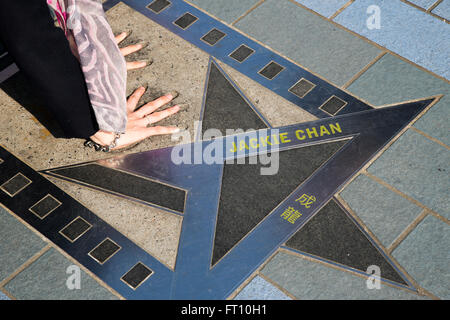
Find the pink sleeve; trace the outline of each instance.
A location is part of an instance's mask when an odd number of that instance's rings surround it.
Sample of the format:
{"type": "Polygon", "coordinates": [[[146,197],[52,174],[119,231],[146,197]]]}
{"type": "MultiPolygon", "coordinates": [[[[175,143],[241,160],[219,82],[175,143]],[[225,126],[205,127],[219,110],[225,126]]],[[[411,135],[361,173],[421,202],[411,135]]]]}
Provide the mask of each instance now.
{"type": "Polygon", "coordinates": [[[127,122],[126,103],[126,78],[127,74],[125,60],[116,43],[114,35],[108,23],[100,0],[47,0],[48,5],[55,11],[59,23],[65,32],[71,46],[72,50],[79,60],[83,71],[91,103],[94,110],[97,122],[101,130],[119,133],[125,132],[127,122]]]}

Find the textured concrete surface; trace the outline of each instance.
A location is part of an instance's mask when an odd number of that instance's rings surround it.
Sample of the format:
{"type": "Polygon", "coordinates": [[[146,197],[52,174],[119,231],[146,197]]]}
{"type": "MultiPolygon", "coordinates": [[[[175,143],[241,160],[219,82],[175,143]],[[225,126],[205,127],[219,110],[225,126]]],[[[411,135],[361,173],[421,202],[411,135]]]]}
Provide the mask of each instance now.
{"type": "Polygon", "coordinates": [[[22,223],[8,212],[0,205],[0,235],[1,239],[0,244],[0,281],[2,281],[31,258],[48,244],[45,241],[28,228],[22,223]]]}
{"type": "Polygon", "coordinates": [[[364,175],[360,175],[340,193],[342,197],[357,215],[382,243],[387,248],[414,220],[423,210],[414,204],[364,175]]]}
{"type": "Polygon", "coordinates": [[[446,300],[450,299],[450,273],[448,267],[450,263],[449,246],[450,248],[450,226],[446,223],[432,216],[427,216],[408,236],[394,251],[393,255],[398,262],[403,265],[409,274],[424,288],[432,292],[440,298],[446,300]]]}
{"type": "Polygon", "coordinates": [[[424,298],[411,292],[381,284],[381,289],[368,289],[367,284],[367,279],[339,270],[334,269],[284,252],[279,252],[273,258],[262,270],[262,274],[284,288],[290,293],[300,300],[344,300],[348,299],[353,300],[412,300],[424,298]]]}
{"type": "Polygon", "coordinates": [[[365,37],[431,71],[447,79],[450,79],[450,71],[447,66],[450,65],[450,56],[448,53],[450,49],[450,43],[447,36],[450,31],[450,25],[416,8],[398,0],[382,0],[375,2],[380,10],[380,14],[381,24],[379,29],[368,29],[366,22],[370,15],[366,13],[368,7],[375,4],[372,0],[360,0],[353,3],[333,20],[338,23],[355,32],[365,37]]]}
{"type": "Polygon", "coordinates": [[[179,236],[181,229],[182,218],[178,215],[172,214],[157,208],[141,204],[102,192],[90,189],[52,177],[48,179],[91,210],[97,215],[142,248],[173,269],[175,262],[179,236]]]}
{"type": "Polygon", "coordinates": [[[5,289],[18,299],[23,300],[116,300],[118,298],[94,280],[82,270],[80,270],[80,284],[79,289],[67,285],[67,283],[74,284],[74,278],[69,278],[75,275],[73,269],[68,269],[75,264],[66,258],[54,249],[51,249],[44,253],[41,257],[6,284],[5,289]]]}
{"type": "Polygon", "coordinates": [[[243,288],[240,292],[233,300],[292,300],[287,295],[277,288],[259,276],[256,276],[248,285],[243,288]]]}
{"type": "MultiPolygon", "coordinates": [[[[158,125],[174,125],[188,128],[193,135],[193,122],[199,118],[202,101],[203,88],[208,60],[208,56],[200,50],[144,17],[124,4],[120,4],[107,12],[107,16],[116,35],[125,30],[133,30],[132,35],[119,46],[124,46],[128,44],[146,41],[150,44],[143,50],[127,57],[128,61],[141,60],[150,58],[154,60],[153,64],[141,70],[128,71],[128,94],[143,85],[148,85],[148,91],[141,100],[141,105],[174,90],[179,92],[179,96],[173,103],[186,103],[190,105],[188,109],[158,123],[158,125]]],[[[0,134],[6,137],[3,143],[18,156],[28,162],[34,169],[38,170],[109,157],[111,156],[95,152],[83,146],[83,140],[77,139],[55,139],[39,121],[11,98],[1,91],[0,96],[0,109],[5,118],[12,119],[0,128],[0,134]],[[25,137],[21,135],[22,131],[28,133],[25,137]]],[[[137,152],[176,144],[170,140],[170,136],[156,136],[148,139],[133,149],[123,153],[137,152]]],[[[22,95],[29,85],[20,81],[15,89],[17,94],[22,95]]],[[[34,110],[41,118],[42,110],[34,110]]],[[[36,101],[29,101],[27,105],[34,105],[36,101]]]]}
{"type": "Polygon", "coordinates": [[[355,36],[350,34],[308,11],[289,1],[267,0],[237,23],[236,27],[282,54],[287,56],[311,71],[316,73],[339,85],[343,85],[355,74],[365,66],[379,54],[380,50],[355,36]]]}
{"type": "Polygon", "coordinates": [[[281,97],[277,95],[273,94],[273,92],[243,75],[239,72],[223,63],[218,63],[233,80],[259,111],[269,122],[274,127],[285,126],[297,123],[301,123],[316,120],[316,117],[281,97]]]}

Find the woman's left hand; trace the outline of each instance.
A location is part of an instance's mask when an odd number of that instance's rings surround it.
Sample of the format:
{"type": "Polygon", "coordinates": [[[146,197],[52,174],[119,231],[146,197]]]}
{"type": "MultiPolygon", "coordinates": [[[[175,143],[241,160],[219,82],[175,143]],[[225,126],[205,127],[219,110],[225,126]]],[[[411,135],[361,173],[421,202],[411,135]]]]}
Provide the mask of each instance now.
{"type": "MultiPolygon", "coordinates": [[[[132,45],[130,45],[119,49],[124,57],[140,50],[145,47],[145,45],[141,43],[132,45]]],[[[147,67],[145,66],[149,65],[149,61],[134,61],[132,62],[126,62],[127,71],[128,70],[132,70],[147,67]]],[[[118,44],[128,37],[129,33],[123,32],[122,33],[114,37],[117,43],[118,44]]]]}

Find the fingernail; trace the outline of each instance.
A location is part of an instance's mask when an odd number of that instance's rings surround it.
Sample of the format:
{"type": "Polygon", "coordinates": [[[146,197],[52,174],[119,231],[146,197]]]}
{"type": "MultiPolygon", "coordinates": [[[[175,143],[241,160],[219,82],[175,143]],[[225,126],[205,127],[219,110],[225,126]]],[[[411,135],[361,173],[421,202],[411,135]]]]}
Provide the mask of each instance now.
{"type": "Polygon", "coordinates": [[[139,61],[142,62],[146,63],[146,66],[150,66],[153,62],[153,59],[148,59],[147,60],[143,60],[139,61]]]}
{"type": "Polygon", "coordinates": [[[149,44],[149,42],[146,41],[142,42],[141,42],[137,44],[141,46],[141,50],[142,49],[146,48],[149,44]]]}
{"type": "Polygon", "coordinates": [[[178,97],[179,95],[180,94],[176,91],[173,91],[168,94],[166,95],[171,95],[172,97],[172,99],[174,99],[178,97]]]}
{"type": "Polygon", "coordinates": [[[189,108],[189,104],[185,103],[181,104],[176,105],[179,107],[179,111],[184,111],[188,109],[189,108]]]}

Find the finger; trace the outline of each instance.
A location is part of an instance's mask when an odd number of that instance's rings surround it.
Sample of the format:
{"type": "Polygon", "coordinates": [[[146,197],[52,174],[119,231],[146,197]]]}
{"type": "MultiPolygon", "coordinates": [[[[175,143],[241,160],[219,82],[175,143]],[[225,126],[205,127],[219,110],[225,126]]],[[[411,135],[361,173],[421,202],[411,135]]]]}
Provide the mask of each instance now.
{"type": "Polygon", "coordinates": [[[159,98],[146,104],[140,108],[140,109],[135,112],[139,118],[143,118],[145,116],[150,114],[159,108],[170,102],[174,98],[175,94],[170,93],[159,98]]]}
{"type": "Polygon", "coordinates": [[[143,95],[145,93],[146,89],[145,87],[141,87],[137,89],[136,89],[130,97],[128,98],[127,103],[127,112],[128,114],[133,112],[136,108],[140,99],[143,95]]]}
{"type": "Polygon", "coordinates": [[[155,126],[153,127],[145,128],[144,130],[148,136],[161,135],[177,133],[181,131],[180,128],[176,127],[169,127],[159,126],[155,126]]]}
{"type": "Polygon", "coordinates": [[[174,106],[159,112],[155,112],[151,114],[146,116],[144,119],[146,119],[148,123],[152,124],[160,121],[172,115],[177,113],[180,109],[180,107],[178,106],[174,106]]]}
{"type": "Polygon", "coordinates": [[[180,107],[179,106],[175,106],[164,110],[160,112],[153,113],[142,118],[138,119],[133,119],[133,124],[137,125],[139,127],[146,127],[151,124],[156,123],[180,111],[180,107]]]}
{"type": "Polygon", "coordinates": [[[126,56],[130,54],[138,51],[145,47],[145,43],[140,43],[138,44],[131,45],[121,48],[120,49],[120,50],[123,56],[126,56]]]}
{"type": "Polygon", "coordinates": [[[142,68],[146,67],[146,66],[151,64],[151,62],[147,61],[135,61],[133,62],[126,62],[126,66],[127,70],[133,70],[142,68]]]}
{"type": "Polygon", "coordinates": [[[115,36],[116,43],[118,44],[124,40],[129,34],[127,32],[123,32],[119,34],[120,35],[115,36]]]}

